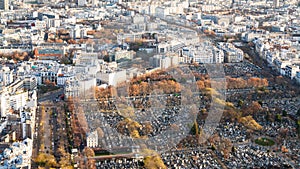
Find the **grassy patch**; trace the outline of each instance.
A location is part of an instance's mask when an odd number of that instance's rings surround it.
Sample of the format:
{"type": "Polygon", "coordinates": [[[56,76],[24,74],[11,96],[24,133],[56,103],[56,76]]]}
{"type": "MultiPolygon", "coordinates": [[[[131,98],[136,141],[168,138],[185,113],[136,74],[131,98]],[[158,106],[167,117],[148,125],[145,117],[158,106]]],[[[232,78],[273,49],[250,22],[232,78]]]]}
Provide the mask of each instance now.
{"type": "Polygon", "coordinates": [[[95,150],[95,156],[99,156],[114,155],[125,154],[129,154],[132,152],[123,150],[116,152],[110,152],[105,150],[101,150],[99,151],[95,150]]]}
{"type": "Polygon", "coordinates": [[[52,91],[58,90],[60,88],[58,86],[46,85],[40,85],[42,86],[38,86],[38,91],[41,95],[42,94],[52,91]]]}
{"type": "Polygon", "coordinates": [[[272,140],[267,138],[259,138],[255,140],[255,143],[259,145],[266,146],[272,146],[276,143],[272,140]]]}

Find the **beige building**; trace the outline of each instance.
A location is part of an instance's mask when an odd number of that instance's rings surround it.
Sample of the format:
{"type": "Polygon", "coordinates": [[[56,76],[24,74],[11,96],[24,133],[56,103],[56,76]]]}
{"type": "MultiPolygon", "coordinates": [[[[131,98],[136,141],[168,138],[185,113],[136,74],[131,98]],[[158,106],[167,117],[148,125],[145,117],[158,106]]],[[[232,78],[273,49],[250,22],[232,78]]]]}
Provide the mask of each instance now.
{"type": "Polygon", "coordinates": [[[87,136],[87,147],[97,147],[98,145],[98,135],[97,131],[96,131],[89,133],[87,136]]]}
{"type": "Polygon", "coordinates": [[[9,8],[9,0],[0,0],[0,10],[8,10],[9,8]]]}

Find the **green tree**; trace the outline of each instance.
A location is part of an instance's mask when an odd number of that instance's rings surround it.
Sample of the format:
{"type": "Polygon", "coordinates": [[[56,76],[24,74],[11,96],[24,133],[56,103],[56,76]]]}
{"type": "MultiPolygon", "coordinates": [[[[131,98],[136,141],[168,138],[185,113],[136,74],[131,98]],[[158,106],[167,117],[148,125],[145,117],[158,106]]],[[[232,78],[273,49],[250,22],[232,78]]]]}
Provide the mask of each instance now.
{"type": "Polygon", "coordinates": [[[283,110],[282,112],[282,116],[286,117],[287,115],[287,111],[283,110]]]}
{"type": "Polygon", "coordinates": [[[233,153],[237,152],[236,151],[236,150],[235,146],[232,146],[231,151],[233,153]]]}
{"type": "Polygon", "coordinates": [[[199,127],[197,121],[195,120],[193,125],[191,129],[191,132],[189,132],[193,135],[199,135],[199,127]]]}
{"type": "Polygon", "coordinates": [[[213,143],[211,147],[211,148],[213,151],[216,150],[216,147],[213,143]]]}
{"type": "Polygon", "coordinates": [[[280,114],[276,114],[276,116],[275,120],[279,122],[283,121],[282,120],[282,116],[280,114]]]}
{"type": "Polygon", "coordinates": [[[244,101],[240,100],[238,102],[238,107],[242,107],[242,106],[244,103],[244,101]]]}
{"type": "Polygon", "coordinates": [[[298,135],[300,136],[300,120],[297,120],[296,126],[298,135]]]}

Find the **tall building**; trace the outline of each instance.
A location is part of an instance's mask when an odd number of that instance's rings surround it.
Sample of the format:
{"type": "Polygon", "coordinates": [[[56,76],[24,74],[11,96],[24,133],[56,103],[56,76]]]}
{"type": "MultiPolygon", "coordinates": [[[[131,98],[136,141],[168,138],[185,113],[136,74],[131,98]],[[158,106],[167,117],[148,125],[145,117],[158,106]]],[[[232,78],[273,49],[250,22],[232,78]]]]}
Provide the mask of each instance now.
{"type": "Polygon", "coordinates": [[[273,4],[275,8],[278,8],[280,4],[279,0],[273,0],[273,4]]]}
{"type": "Polygon", "coordinates": [[[231,3],[231,8],[235,7],[234,6],[235,0],[232,0],[231,3]]]}
{"type": "Polygon", "coordinates": [[[13,82],[13,73],[12,69],[11,71],[9,67],[5,66],[1,67],[0,68],[0,84],[1,82],[4,86],[8,85],[13,82]]]}
{"type": "Polygon", "coordinates": [[[85,6],[87,4],[86,0],[77,0],[77,5],[80,7],[85,6]]]}
{"type": "Polygon", "coordinates": [[[178,55],[174,54],[176,55],[169,54],[167,55],[154,55],[154,56],[149,58],[150,66],[154,67],[152,68],[156,68],[158,67],[162,69],[166,69],[172,66],[177,66],[179,63],[179,59],[178,55]]]}
{"type": "Polygon", "coordinates": [[[92,0],[92,6],[95,7],[99,5],[99,0],[92,0]]]}
{"type": "Polygon", "coordinates": [[[8,10],[9,8],[9,0],[0,0],[0,10],[8,10]]]}

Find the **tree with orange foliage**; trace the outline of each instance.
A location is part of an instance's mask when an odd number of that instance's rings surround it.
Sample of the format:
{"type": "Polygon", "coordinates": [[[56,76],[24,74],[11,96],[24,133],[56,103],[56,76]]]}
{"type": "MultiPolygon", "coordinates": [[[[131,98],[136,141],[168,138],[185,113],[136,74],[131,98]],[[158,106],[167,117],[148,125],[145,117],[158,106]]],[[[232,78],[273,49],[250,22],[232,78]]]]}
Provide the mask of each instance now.
{"type": "Polygon", "coordinates": [[[149,86],[147,82],[141,82],[139,85],[141,94],[145,95],[148,94],[148,90],[149,86]]]}
{"type": "Polygon", "coordinates": [[[253,115],[261,112],[263,109],[260,104],[256,101],[253,101],[250,105],[246,106],[246,105],[242,107],[243,116],[253,115]]]}
{"type": "Polygon", "coordinates": [[[63,43],[63,40],[61,39],[55,39],[55,43],[63,43]]]}
{"type": "Polygon", "coordinates": [[[50,86],[55,86],[55,82],[52,82],[48,79],[47,78],[44,82],[45,85],[50,86]]]}
{"type": "Polygon", "coordinates": [[[226,78],[227,84],[227,88],[230,89],[235,89],[244,88],[249,87],[247,88],[256,87],[264,87],[268,86],[268,80],[264,78],[252,77],[251,77],[247,80],[245,80],[241,78],[232,78],[227,76],[226,78]]]}
{"type": "Polygon", "coordinates": [[[263,79],[255,77],[252,77],[248,79],[247,82],[247,86],[250,87],[263,87],[268,86],[268,81],[265,79],[263,79]]]}
{"type": "Polygon", "coordinates": [[[72,39],[69,39],[67,42],[67,43],[72,44],[76,44],[77,43],[76,40],[72,39]]]}
{"type": "Polygon", "coordinates": [[[131,39],[127,37],[126,39],[125,37],[125,42],[128,43],[132,42],[131,41],[131,39]]]}
{"type": "Polygon", "coordinates": [[[227,88],[231,89],[235,89],[244,88],[246,87],[246,81],[244,79],[240,78],[232,78],[227,76],[226,78],[227,84],[227,88]]]}
{"type": "Polygon", "coordinates": [[[205,86],[204,81],[200,80],[199,79],[196,83],[198,87],[199,90],[205,89],[205,86]]]}
{"type": "Polygon", "coordinates": [[[139,85],[135,84],[134,84],[130,86],[129,91],[130,95],[136,96],[140,94],[140,90],[139,85]]]}
{"type": "Polygon", "coordinates": [[[95,30],[89,30],[88,32],[87,30],[87,35],[94,35],[95,34],[95,30]]]}
{"type": "Polygon", "coordinates": [[[142,126],[143,126],[142,131],[144,135],[147,135],[151,133],[152,131],[153,133],[153,128],[150,122],[147,121],[143,123],[142,126]]]}
{"type": "Polygon", "coordinates": [[[90,157],[94,157],[95,155],[94,151],[92,151],[94,150],[88,147],[85,147],[83,151],[85,157],[89,158],[88,159],[85,167],[89,168],[90,169],[96,169],[95,162],[96,162],[95,159],[90,158],[90,157]]]}

